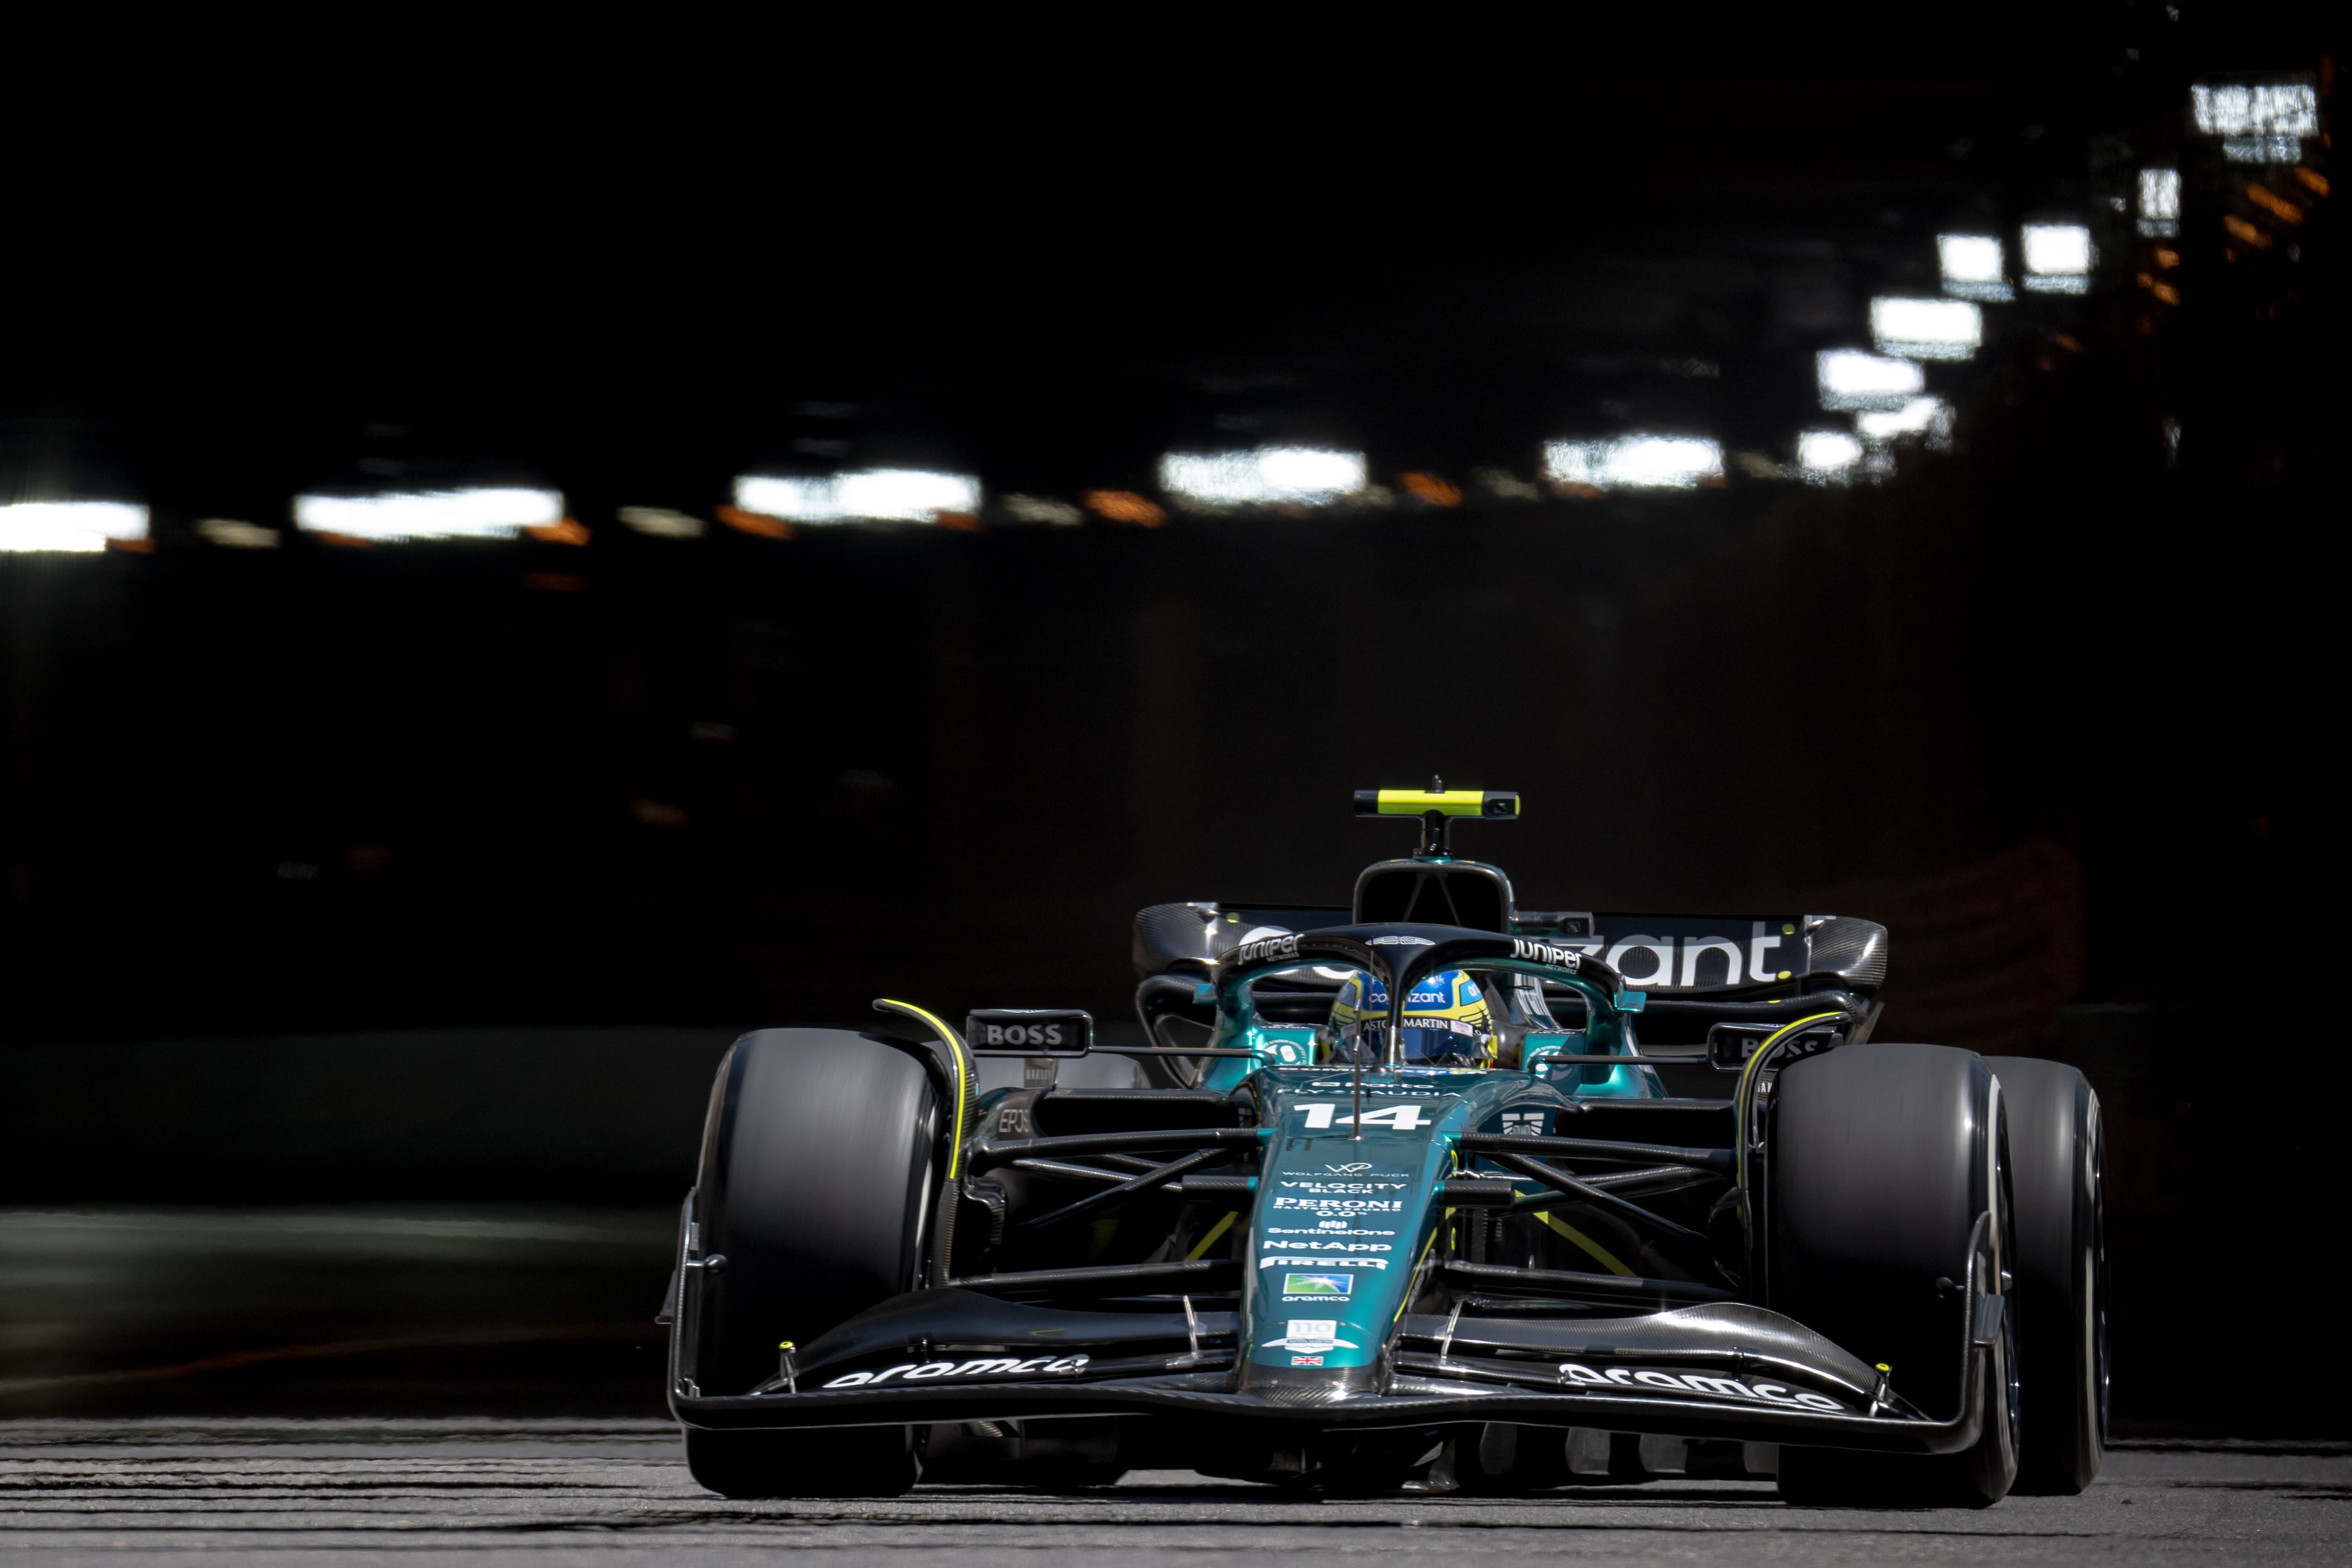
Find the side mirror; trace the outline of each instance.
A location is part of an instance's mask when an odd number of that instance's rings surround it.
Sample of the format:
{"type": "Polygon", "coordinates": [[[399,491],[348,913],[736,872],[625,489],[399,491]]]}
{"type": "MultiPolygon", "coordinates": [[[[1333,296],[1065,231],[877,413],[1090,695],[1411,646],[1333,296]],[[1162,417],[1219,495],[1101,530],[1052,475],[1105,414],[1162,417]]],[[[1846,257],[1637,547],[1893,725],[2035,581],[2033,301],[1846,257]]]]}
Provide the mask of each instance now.
{"type": "MultiPolygon", "coordinates": [[[[1706,1042],[1708,1062],[1718,1071],[1738,1073],[1761,1044],[1788,1026],[1767,1021],[1750,1022],[1720,1022],[1710,1026],[1706,1042]]],[[[1858,1014],[1849,1011],[1822,1017],[1799,1031],[1794,1039],[1826,1034],[1834,1044],[1845,1038],[1845,1031],[1858,1021],[1858,1014]]]]}
{"type": "Polygon", "coordinates": [[[1720,1072],[1738,1073],[1743,1070],[1748,1060],[1763,1042],[1781,1026],[1770,1023],[1719,1022],[1709,1027],[1706,1038],[1706,1055],[1709,1064],[1720,1072]]]}

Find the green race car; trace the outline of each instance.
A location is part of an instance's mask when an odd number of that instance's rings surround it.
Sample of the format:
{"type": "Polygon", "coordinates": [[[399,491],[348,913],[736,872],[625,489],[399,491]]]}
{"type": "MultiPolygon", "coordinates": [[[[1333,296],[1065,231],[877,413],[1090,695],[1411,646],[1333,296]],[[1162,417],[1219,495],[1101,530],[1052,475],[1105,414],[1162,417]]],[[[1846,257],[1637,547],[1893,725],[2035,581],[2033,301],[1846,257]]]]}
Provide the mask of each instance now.
{"type": "Polygon", "coordinates": [[[1773,1476],[1791,1500],[1993,1503],[2013,1488],[2078,1492],[2101,1463],[2106,1389],[2099,1106],[2082,1076],[2061,1064],[1874,1040],[1887,934],[1871,922],[1822,915],[1725,920],[1520,910],[1501,871],[1450,852],[1453,821],[1516,820],[1518,796],[1433,789],[1359,792],[1358,811],[1418,822],[1419,852],[1367,868],[1345,909],[1160,904],[1137,916],[1140,1044],[1104,1046],[1082,1010],[985,1009],[951,1023],[904,1001],[875,1030],[762,1029],[739,1040],[718,1073],[672,1287],[670,1397],[697,1479],[729,1496],[893,1495],[927,1478],[1085,1487],[1146,1467],[1355,1492],[1412,1485],[1500,1493],[1677,1475],[1773,1476]]]}

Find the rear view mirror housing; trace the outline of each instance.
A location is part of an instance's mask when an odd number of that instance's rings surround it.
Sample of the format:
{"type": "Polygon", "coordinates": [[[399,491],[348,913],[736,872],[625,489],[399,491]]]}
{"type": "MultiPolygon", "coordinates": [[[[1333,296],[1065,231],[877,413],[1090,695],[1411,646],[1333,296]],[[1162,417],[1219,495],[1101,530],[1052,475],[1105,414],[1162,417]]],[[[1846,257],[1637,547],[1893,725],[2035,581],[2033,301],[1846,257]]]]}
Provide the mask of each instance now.
{"type": "Polygon", "coordinates": [[[1761,1044],[1783,1026],[1768,1022],[1719,1022],[1710,1026],[1706,1038],[1706,1058],[1709,1064],[1720,1072],[1738,1073],[1743,1070],[1748,1060],[1761,1044]]]}

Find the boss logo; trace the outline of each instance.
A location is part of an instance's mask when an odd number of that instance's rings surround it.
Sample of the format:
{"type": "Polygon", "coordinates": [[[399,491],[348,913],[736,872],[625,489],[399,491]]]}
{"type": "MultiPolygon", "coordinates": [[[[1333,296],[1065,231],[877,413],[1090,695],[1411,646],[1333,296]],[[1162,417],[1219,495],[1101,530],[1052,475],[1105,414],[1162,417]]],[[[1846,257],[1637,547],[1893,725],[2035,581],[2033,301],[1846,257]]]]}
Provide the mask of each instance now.
{"type": "Polygon", "coordinates": [[[1070,1042],[1066,1040],[1065,1026],[1059,1022],[1003,1025],[991,1023],[981,1026],[979,1043],[992,1047],[1044,1046],[1058,1047],[1070,1042]]]}
{"type": "Polygon", "coordinates": [[[1580,970],[1582,956],[1577,950],[1550,944],[1521,938],[1513,938],[1513,958],[1539,962],[1575,971],[1580,970]]]}

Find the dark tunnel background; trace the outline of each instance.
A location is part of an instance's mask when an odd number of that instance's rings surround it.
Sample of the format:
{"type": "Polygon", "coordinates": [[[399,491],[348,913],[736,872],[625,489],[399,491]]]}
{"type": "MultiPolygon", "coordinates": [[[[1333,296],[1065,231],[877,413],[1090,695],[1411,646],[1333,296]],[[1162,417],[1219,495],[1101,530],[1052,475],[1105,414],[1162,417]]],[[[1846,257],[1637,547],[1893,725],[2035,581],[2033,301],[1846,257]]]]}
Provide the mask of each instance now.
{"type": "MultiPolygon", "coordinates": [[[[1510,75],[1492,37],[1449,30],[1429,62],[1353,46],[1307,96],[1195,84],[1180,123],[1080,150],[1106,120],[1009,88],[962,148],[931,118],[863,120],[846,86],[713,166],[592,133],[542,167],[510,125],[495,172],[456,175],[448,141],[376,164],[363,203],[321,197],[328,152],[277,146],[226,193],[247,241],[315,223],[324,246],[261,244],[157,273],[118,248],[7,263],[53,294],[5,372],[10,483],[94,472],[151,498],[152,546],[89,557],[0,556],[6,737],[0,1200],[25,1215],[218,1214],[276,1204],[382,1219],[404,1203],[620,1213],[657,1277],[712,1061],[742,1027],[863,1019],[883,993],[937,1007],[1086,1005],[1112,1030],[1131,1017],[1129,917],[1155,901],[1333,903],[1402,831],[1349,817],[1347,790],[1424,782],[1524,791],[1525,821],[1461,832],[1535,907],[1863,915],[1893,930],[1885,1037],[2061,1057],[2085,1068],[2107,1104],[2119,1418],[2132,1430],[2340,1435],[2343,1373],[2241,1374],[2212,1324],[2332,1295],[2336,943],[2324,895],[2339,851],[2326,713],[2343,423],[2340,219],[2315,203],[2293,275],[2260,275],[2191,235],[2177,313],[2110,267],[2087,297],[2003,307],[1976,362],[1937,382],[1958,413],[1949,450],[1903,447],[1874,484],[1786,478],[1816,349],[1853,339],[1871,292],[1932,288],[1937,228],[2093,209],[2137,158],[2179,156],[2195,224],[2221,235],[2224,172],[2179,141],[2178,96],[2199,72],[2304,70],[2333,110],[2333,66],[2300,23],[2117,5],[1902,24],[1823,12],[1667,39],[1612,22],[1560,84],[1510,75]],[[615,526],[616,507],[656,503],[712,517],[732,475],[794,452],[965,465],[998,493],[1148,488],[1158,452],[1211,437],[1353,443],[1379,471],[1452,474],[1469,499],[1355,516],[1171,516],[1162,527],[803,528],[784,541],[719,525],[684,541],[615,526]],[[212,549],[193,526],[219,514],[276,521],[303,486],[440,465],[556,485],[588,541],[212,549]],[[1545,436],[1628,428],[1706,429],[1765,462],[1679,494],[1477,490],[1472,473],[1528,474],[1545,436]],[[436,246],[435,224],[476,231],[506,198],[530,203],[542,246],[436,246]],[[726,176],[787,173],[768,216],[715,221],[726,176]]],[[[142,1329],[111,1352],[11,1337],[0,1397],[26,1410],[191,1410],[209,1401],[656,1408],[637,1264],[572,1261],[538,1278],[586,1315],[531,1338],[412,1345],[345,1384],[103,1377],[244,1350],[236,1327],[142,1329]]],[[[192,185],[164,160],[149,210],[186,215],[192,185]]],[[[340,1306],[281,1328],[329,1338],[340,1306]]]]}

